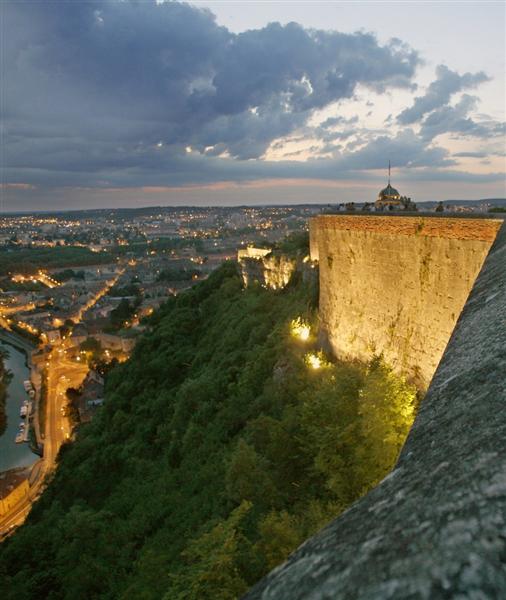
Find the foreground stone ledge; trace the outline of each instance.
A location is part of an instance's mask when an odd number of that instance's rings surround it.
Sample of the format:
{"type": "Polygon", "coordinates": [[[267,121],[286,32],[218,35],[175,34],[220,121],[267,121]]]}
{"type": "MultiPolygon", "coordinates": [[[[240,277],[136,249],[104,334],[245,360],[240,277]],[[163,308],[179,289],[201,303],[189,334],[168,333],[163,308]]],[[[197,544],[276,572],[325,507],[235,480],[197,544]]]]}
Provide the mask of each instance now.
{"type": "Polygon", "coordinates": [[[395,469],[380,485],[298,549],[286,562],[257,584],[245,597],[249,600],[383,599],[502,598],[506,593],[506,242],[506,226],[502,226],[469,297],[423,402],[395,469]]]}

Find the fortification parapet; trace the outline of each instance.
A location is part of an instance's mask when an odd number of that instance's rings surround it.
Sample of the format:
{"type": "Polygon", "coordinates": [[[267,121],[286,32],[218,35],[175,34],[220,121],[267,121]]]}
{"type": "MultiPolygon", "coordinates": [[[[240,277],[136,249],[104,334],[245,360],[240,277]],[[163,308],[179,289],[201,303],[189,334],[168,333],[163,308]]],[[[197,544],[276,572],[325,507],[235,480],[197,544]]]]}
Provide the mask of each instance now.
{"type": "Polygon", "coordinates": [[[369,360],[374,353],[381,354],[397,371],[405,374],[422,388],[426,389],[440,360],[460,313],[502,222],[496,219],[472,219],[427,217],[326,215],[313,218],[310,228],[311,259],[319,259],[320,283],[320,314],[323,340],[338,358],[369,360]]]}
{"type": "Polygon", "coordinates": [[[302,546],[282,565],[261,581],[244,597],[248,600],[293,600],[324,599],[385,600],[461,598],[502,598],[506,589],[504,561],[506,553],[506,454],[503,449],[506,436],[506,229],[503,225],[487,257],[445,351],[394,471],[376,488],[302,546]]]}

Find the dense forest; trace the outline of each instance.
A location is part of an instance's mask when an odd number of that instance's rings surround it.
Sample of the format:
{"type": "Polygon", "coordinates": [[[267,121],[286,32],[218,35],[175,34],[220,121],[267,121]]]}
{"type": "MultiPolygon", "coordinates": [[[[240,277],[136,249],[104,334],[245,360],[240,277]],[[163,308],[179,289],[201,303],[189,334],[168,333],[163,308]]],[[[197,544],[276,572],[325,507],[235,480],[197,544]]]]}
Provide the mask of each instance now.
{"type": "Polygon", "coordinates": [[[156,600],[235,599],[311,535],[381,480],[393,466],[414,416],[416,391],[374,356],[368,364],[331,363],[316,347],[316,291],[298,279],[276,293],[259,287],[244,289],[235,264],[227,263],[198,285],[165,303],[152,317],[130,360],[112,370],[106,381],[106,401],[91,424],[81,427],[77,441],[61,449],[58,471],[23,526],[0,547],[0,597],[4,600],[90,598],[156,600]],[[301,339],[294,336],[303,324],[311,327],[301,339]]]}

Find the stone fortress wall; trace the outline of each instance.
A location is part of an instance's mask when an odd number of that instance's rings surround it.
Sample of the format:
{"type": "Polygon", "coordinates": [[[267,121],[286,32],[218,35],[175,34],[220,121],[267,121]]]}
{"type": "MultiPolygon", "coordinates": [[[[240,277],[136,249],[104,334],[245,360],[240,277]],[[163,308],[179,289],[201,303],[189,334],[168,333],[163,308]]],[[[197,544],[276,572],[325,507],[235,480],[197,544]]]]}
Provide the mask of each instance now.
{"type": "MultiPolygon", "coordinates": [[[[420,408],[396,467],[378,486],[305,543],[280,566],[246,593],[247,600],[372,600],[384,600],[468,598],[503,598],[506,590],[506,305],[506,223],[500,229],[469,296],[420,408]]],[[[454,240],[458,247],[464,235],[451,237],[447,228],[447,240],[454,240]]],[[[320,221],[319,228],[327,239],[331,238],[320,221]]]]}
{"type": "Polygon", "coordinates": [[[420,216],[323,215],[310,220],[310,240],[311,260],[319,260],[320,284],[320,313],[322,340],[337,358],[369,360],[373,353],[382,353],[387,362],[422,388],[426,389],[436,369],[459,316],[502,222],[496,219],[441,218],[420,216]]]}

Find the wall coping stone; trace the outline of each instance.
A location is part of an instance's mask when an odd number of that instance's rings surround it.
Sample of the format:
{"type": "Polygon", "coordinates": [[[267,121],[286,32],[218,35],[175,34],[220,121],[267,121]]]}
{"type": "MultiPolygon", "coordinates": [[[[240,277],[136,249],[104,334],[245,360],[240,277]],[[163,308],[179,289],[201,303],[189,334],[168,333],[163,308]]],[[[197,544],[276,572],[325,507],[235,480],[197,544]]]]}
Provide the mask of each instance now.
{"type": "Polygon", "coordinates": [[[502,219],[490,218],[461,218],[457,217],[409,216],[402,217],[387,215],[380,216],[372,215],[321,215],[314,218],[319,229],[337,229],[342,230],[365,231],[386,235],[398,235],[453,238],[463,240],[476,240],[492,242],[503,222],[502,219]]]}

